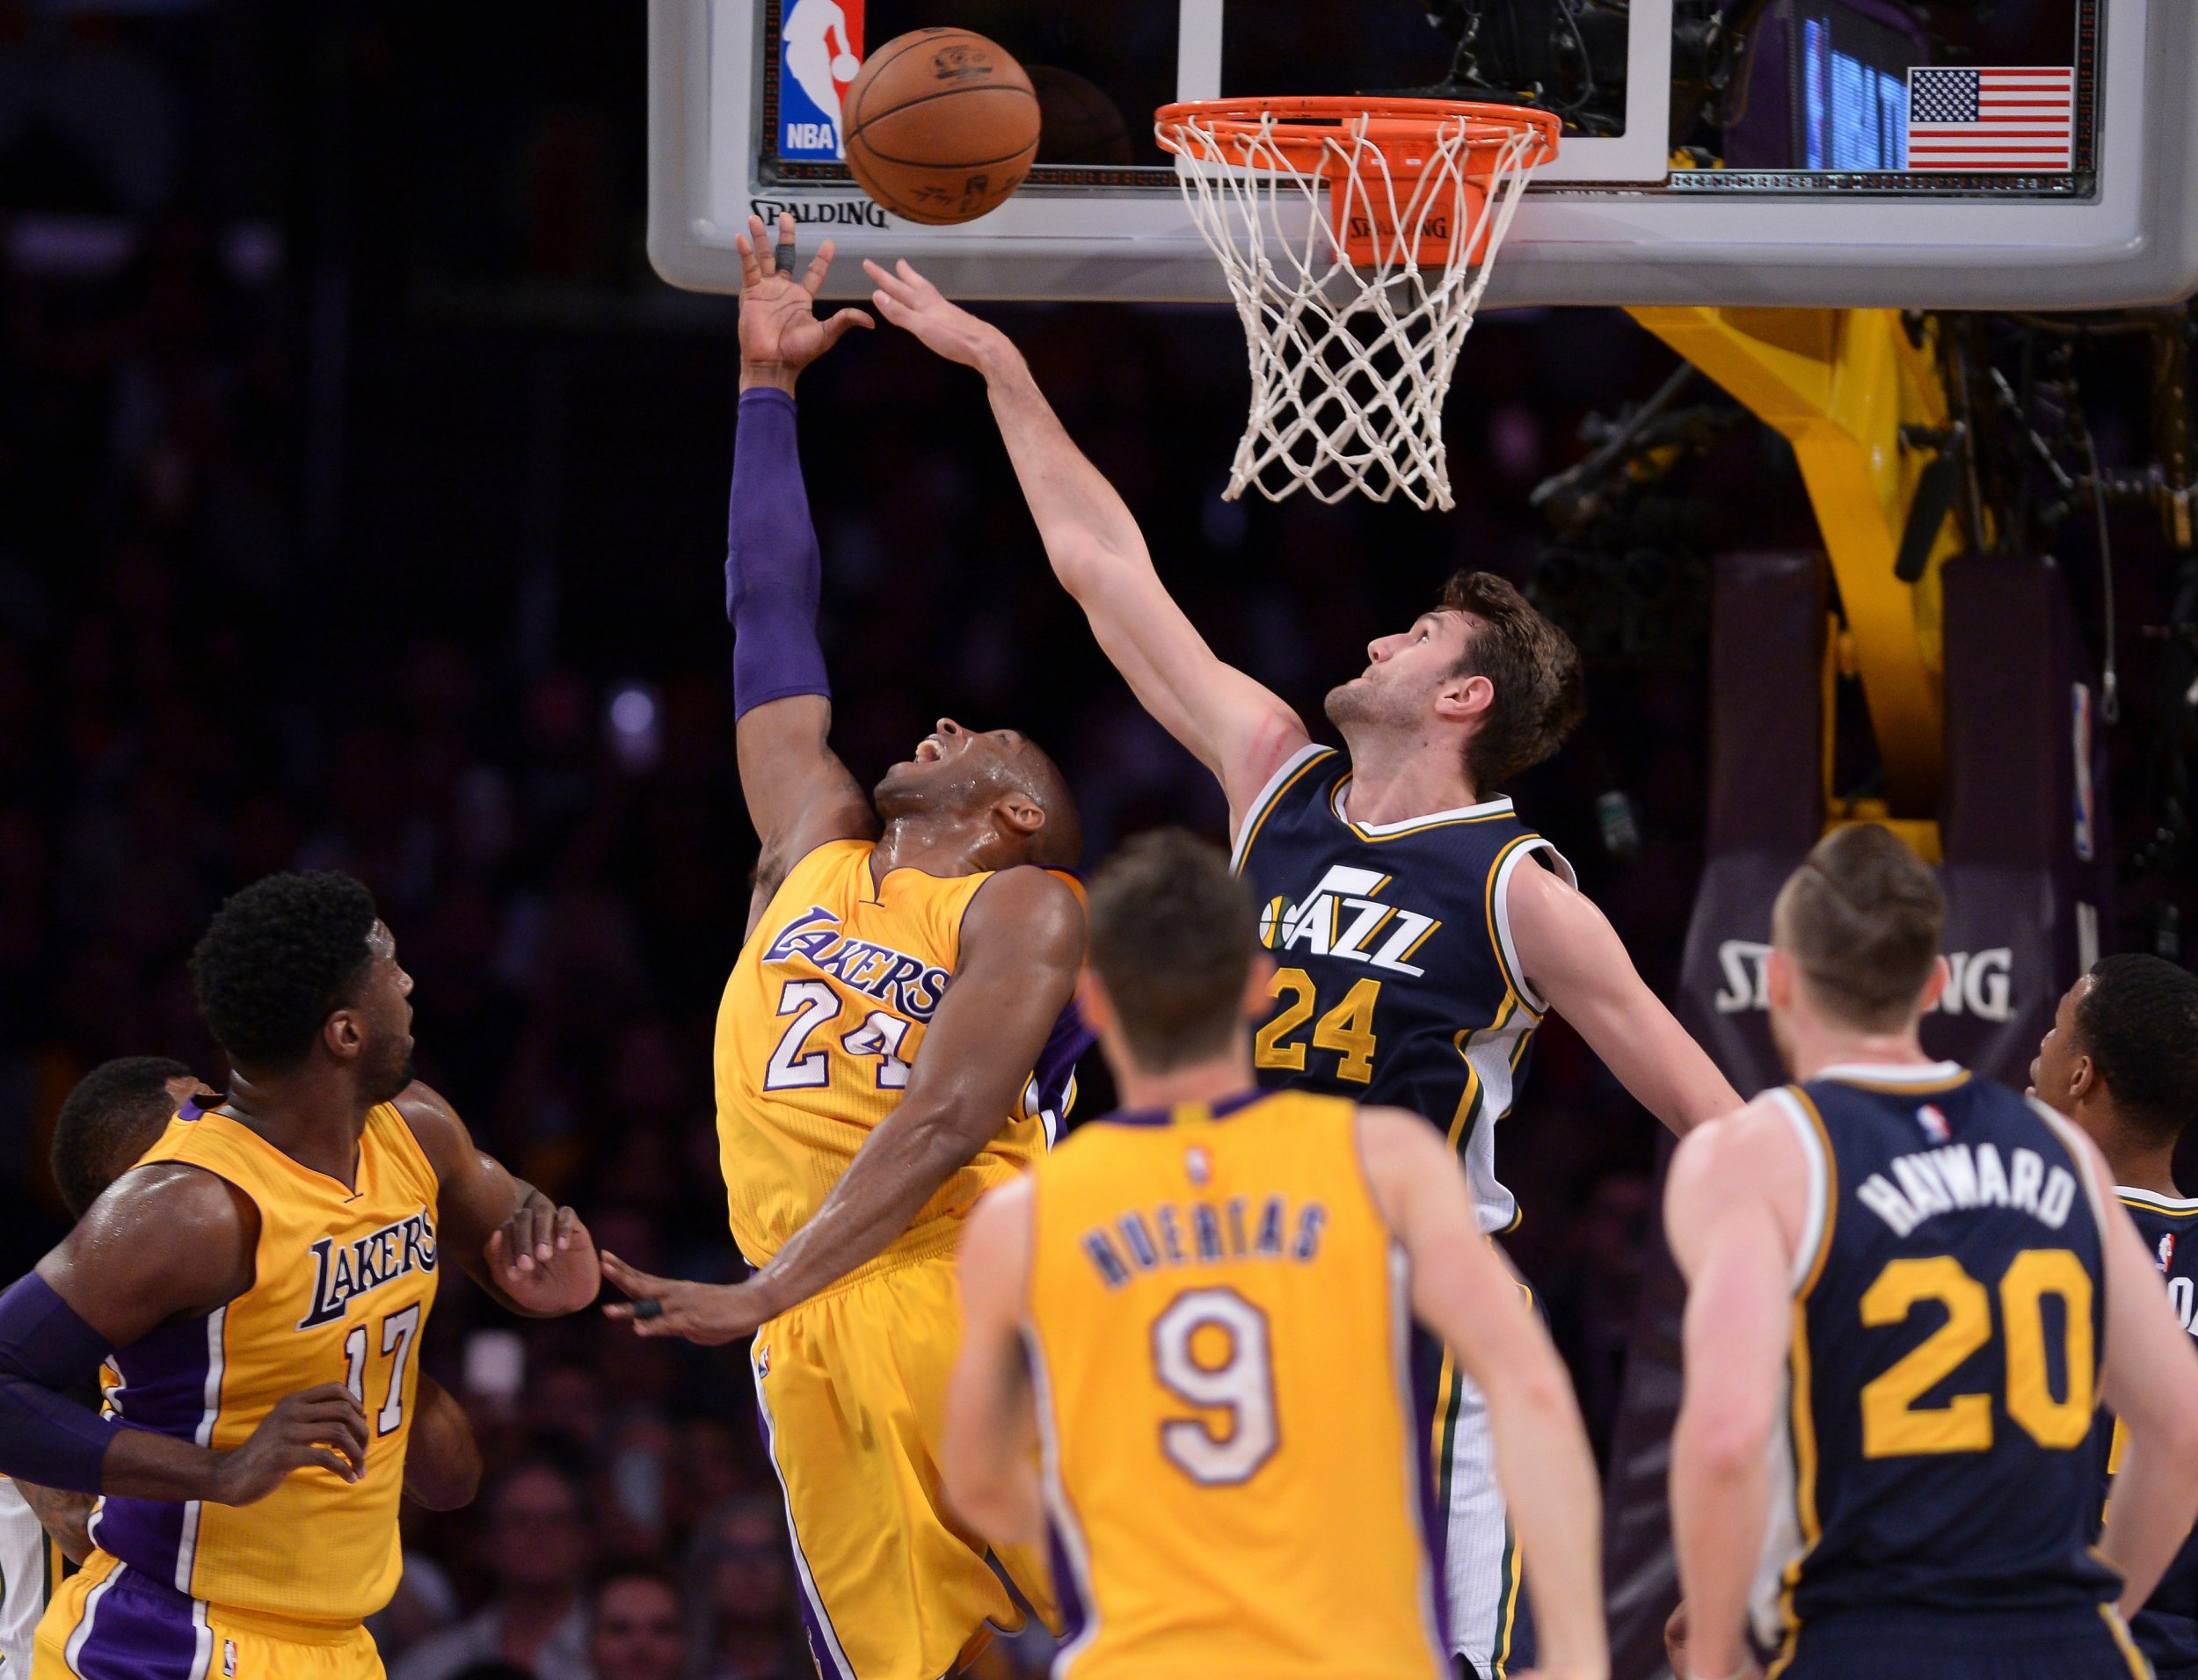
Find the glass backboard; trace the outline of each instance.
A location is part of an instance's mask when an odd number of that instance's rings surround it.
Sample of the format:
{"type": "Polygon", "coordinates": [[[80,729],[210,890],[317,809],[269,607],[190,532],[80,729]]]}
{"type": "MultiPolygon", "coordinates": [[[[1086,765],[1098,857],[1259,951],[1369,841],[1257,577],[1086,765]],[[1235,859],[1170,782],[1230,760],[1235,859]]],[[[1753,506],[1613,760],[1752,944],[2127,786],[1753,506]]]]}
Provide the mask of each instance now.
{"type": "MultiPolygon", "coordinates": [[[[650,251],[666,279],[695,289],[738,289],[732,237],[751,214],[788,209],[856,256],[908,257],[960,296],[1224,300],[1220,274],[1183,210],[1172,164],[1152,141],[1151,112],[1170,99],[1264,94],[1411,93],[1532,100],[1564,119],[1561,157],[1538,176],[1509,234],[1489,303],[1677,303],[2040,308],[2169,302],[2198,285],[2198,7],[2189,0],[2048,0],[1953,4],[1903,0],[651,0],[651,121],[650,251]],[[839,157],[837,71],[905,30],[946,23],[991,35],[1030,68],[1046,119],[1037,165],[1014,199],[979,222],[945,229],[903,223],[862,195],[839,157]]],[[[848,294],[862,288],[852,262],[834,276],[848,294]]]]}

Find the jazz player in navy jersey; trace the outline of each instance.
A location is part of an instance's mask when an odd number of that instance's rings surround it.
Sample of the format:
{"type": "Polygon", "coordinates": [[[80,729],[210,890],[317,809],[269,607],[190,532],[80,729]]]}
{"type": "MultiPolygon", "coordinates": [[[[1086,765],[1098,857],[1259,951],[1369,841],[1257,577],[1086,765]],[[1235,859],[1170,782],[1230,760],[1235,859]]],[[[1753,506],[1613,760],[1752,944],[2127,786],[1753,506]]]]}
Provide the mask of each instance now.
{"type": "Polygon", "coordinates": [[[1787,882],[1774,907],[1767,988],[1772,1029],[1795,1080],[1683,1139],[1667,1182],[1668,1239],[1690,1286],[1684,1329],[1685,1388],[1672,1447],[1671,1510],[1691,1639],[1682,1661],[1695,1680],[1754,1675],[1742,1626],[1752,1605],[1758,1635],[1780,1646],[1770,1674],[1799,1680],[2104,1680],[2148,1672],[2114,1607],[2142,1604],[2198,1513],[2198,1358],[2173,1317],[2095,1145],[2058,1114],[1921,1051],[1917,1022],[1944,991],[1943,898],[1931,871],[1888,830],[1863,825],[1828,836],[1787,882]],[[2128,1427],[2125,1475],[2102,1545],[2092,1547],[2099,1502],[2091,1430],[2102,1396],[2128,1427]]]}
{"type": "MultiPolygon", "coordinates": [[[[2032,1069],[2033,1091],[2081,1127],[2105,1155],[2121,1199],[2166,1282],[2171,1305],[2186,1331],[2198,1332],[2198,1201],[2182,1196],[2172,1170],[2177,1145],[2198,1110],[2198,977],[2155,956],[2130,954],[2105,957],[2063,996],[2032,1069]]],[[[2198,1536],[2189,1537],[2129,1626],[2160,1680],[2190,1680],[2198,1676],[2198,1536]]],[[[2107,1469],[2118,1469],[2122,1433],[2103,1415],[2094,1440],[2107,1469]]]]}
{"type": "MultiPolygon", "coordinates": [[[[1498,576],[1462,571],[1410,626],[1372,643],[1365,671],[1329,693],[1326,711],[1344,748],[1317,745],[1292,708],[1247,674],[1223,663],[1165,590],[1130,508],[1070,439],[1005,335],[954,306],[905,263],[892,272],[869,263],[879,310],[937,353],[983,373],[1000,428],[1056,573],[1086,611],[1099,643],[1149,713],[1214,774],[1226,795],[1235,864],[1264,905],[1260,935],[1277,966],[1254,1051],[1260,1082],[1413,1109],[1445,1132],[1466,1162],[1484,1231],[1506,1229],[1517,1208],[1495,1171],[1494,1129],[1514,1104],[1532,1032],[1550,1008],[1563,1015],[1642,1103],[1677,1131],[1739,1105],[1734,1089],[1641,979],[1613,930],[1549,842],[1524,825],[1502,789],[1557,749],[1583,708],[1580,660],[1569,640],[1498,576]]],[[[1430,1341],[1419,1349],[1445,1519],[1439,1537],[1452,1647],[1478,1676],[1500,1675],[1510,1660],[1517,1582],[1480,1395],[1430,1341]]]]}

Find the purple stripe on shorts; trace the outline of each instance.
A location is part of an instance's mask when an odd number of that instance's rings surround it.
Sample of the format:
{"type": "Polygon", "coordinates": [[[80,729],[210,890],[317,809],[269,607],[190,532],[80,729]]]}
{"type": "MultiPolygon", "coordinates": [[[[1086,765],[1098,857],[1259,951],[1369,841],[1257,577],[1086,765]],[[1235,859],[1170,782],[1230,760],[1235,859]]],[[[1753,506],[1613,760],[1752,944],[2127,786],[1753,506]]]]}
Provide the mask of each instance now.
{"type": "Polygon", "coordinates": [[[81,1680],[194,1680],[204,1672],[202,1641],[212,1637],[196,1623],[193,1600],[124,1566],[92,1590],[84,1618],[67,1643],[68,1660],[81,1680]]]}
{"type": "Polygon", "coordinates": [[[1058,1524],[1049,1519],[1047,1526],[1047,1545],[1055,1599],[1065,1626],[1059,1642],[1066,1647],[1081,1637],[1088,1626],[1088,1612],[1076,1574],[1065,1545],[1058,1524]]]}

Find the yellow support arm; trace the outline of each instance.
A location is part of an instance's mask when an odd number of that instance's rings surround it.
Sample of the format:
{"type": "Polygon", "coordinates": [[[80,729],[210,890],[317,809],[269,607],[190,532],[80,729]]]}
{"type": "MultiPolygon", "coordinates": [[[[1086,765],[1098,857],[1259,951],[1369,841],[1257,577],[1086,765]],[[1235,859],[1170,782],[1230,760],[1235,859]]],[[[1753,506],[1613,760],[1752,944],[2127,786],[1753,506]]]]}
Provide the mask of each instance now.
{"type": "Polygon", "coordinates": [[[1927,820],[1934,815],[1943,772],[1944,731],[1940,566],[1959,546],[1956,523],[1949,519],[1938,534],[1924,576],[1916,585],[1903,584],[1893,572],[1908,514],[1929,454],[1901,447],[1903,424],[1944,427],[1948,406],[1930,345],[1912,345],[1897,311],[1888,309],[1642,308],[1629,310],[1635,319],[1792,442],[1837,581],[1847,629],[1837,649],[1841,669],[1860,678],[1885,769],[1889,814],[1927,820]]]}

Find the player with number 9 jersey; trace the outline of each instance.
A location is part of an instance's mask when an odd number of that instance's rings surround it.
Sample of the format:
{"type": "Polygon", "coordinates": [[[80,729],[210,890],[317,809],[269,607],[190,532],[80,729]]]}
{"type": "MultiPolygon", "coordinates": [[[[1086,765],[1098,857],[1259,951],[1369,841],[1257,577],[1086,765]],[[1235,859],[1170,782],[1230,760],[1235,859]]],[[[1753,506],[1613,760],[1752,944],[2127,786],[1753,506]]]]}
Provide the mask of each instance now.
{"type": "Polygon", "coordinates": [[[1443,1672],[1419,1450],[1405,1358],[1411,1320],[1402,1255],[1373,1202],[1360,1166],[1353,1104],[1310,1094],[1277,1093],[1204,1108],[1114,1116],[1085,1127],[1032,1177],[1029,1328],[1054,1484],[1062,1581],[1077,1676],[1313,1672],[1429,1676],[1443,1672]],[[1254,1619],[1232,1613],[1253,1582],[1254,1619]]]}
{"type": "MultiPolygon", "coordinates": [[[[900,1103],[913,1063],[956,968],[963,915],[992,872],[945,876],[903,868],[873,879],[873,842],[850,839],[817,847],[791,869],[738,959],[720,1002],[715,1053],[721,1153],[733,1233],[748,1262],[761,1268],[814,1213],[875,1127],[900,1103]]],[[[906,1256],[950,1252],[957,1222],[986,1189],[1025,1170],[1047,1146],[1074,1098],[1074,1060],[1085,1041],[1066,1016],[997,1134],[938,1189],[884,1253],[841,1281],[887,1269],[906,1256]]]]}

